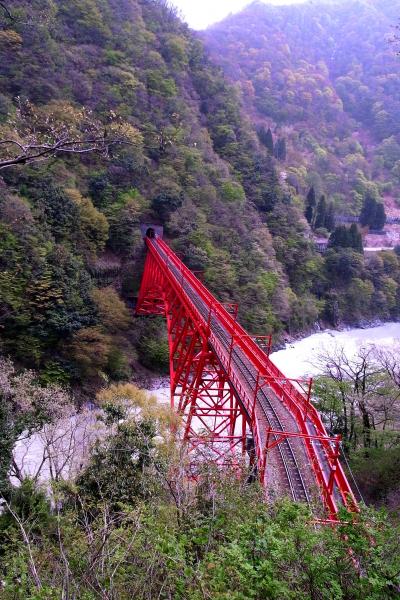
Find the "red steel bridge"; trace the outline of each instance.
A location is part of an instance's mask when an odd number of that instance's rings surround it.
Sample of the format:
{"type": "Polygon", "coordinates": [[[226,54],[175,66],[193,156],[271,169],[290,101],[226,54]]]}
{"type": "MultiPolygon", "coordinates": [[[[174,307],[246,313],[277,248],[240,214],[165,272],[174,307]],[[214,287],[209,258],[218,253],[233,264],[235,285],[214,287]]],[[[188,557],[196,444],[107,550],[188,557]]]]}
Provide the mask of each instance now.
{"type": "Polygon", "coordinates": [[[237,321],[237,305],[220,303],[185,265],[153,229],[148,229],[144,240],[148,250],[136,310],[136,315],[160,315],[166,317],[170,352],[171,398],[172,407],[181,415],[183,438],[192,457],[193,470],[203,455],[220,466],[241,464],[245,461],[264,486],[268,496],[287,494],[296,501],[310,503],[321,508],[319,514],[329,521],[337,520],[340,506],[352,511],[358,511],[356,500],[339,461],[340,437],[329,437],[319,414],[310,401],[311,382],[288,379],[274,364],[269,357],[271,337],[249,335],[237,321]]]}

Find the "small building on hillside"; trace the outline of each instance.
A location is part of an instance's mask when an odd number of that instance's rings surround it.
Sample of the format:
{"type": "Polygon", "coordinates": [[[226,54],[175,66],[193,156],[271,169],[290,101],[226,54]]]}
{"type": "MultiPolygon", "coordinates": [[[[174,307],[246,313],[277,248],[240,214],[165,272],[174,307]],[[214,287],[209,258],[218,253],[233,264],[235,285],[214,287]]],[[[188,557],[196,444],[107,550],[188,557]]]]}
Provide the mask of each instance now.
{"type": "Polygon", "coordinates": [[[329,240],[325,238],[317,238],[315,239],[314,240],[314,244],[317,252],[322,253],[322,254],[326,252],[328,247],[328,244],[329,240]]]}

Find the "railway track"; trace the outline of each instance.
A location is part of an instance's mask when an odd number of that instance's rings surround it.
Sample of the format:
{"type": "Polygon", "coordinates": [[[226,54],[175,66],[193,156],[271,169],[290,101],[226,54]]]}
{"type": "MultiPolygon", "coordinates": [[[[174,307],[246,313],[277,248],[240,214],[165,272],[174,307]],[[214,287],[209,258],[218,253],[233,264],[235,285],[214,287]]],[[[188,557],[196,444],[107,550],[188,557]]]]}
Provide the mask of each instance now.
{"type": "MultiPolygon", "coordinates": [[[[277,464],[290,492],[293,500],[309,503],[309,495],[297,461],[295,453],[289,440],[285,439],[277,445],[277,464]]],[[[257,384],[257,371],[238,348],[233,348],[231,364],[236,373],[247,387],[250,393],[254,396],[257,384]]],[[[284,432],[285,428],[264,388],[257,391],[257,405],[271,429],[284,432]]],[[[183,277],[179,269],[173,264],[169,263],[169,269],[204,319],[207,324],[210,308],[198,295],[192,287],[183,277]]],[[[213,334],[228,354],[231,342],[231,337],[215,316],[211,314],[210,325],[213,334]]],[[[168,257],[157,244],[153,244],[162,259],[167,263],[168,257]]],[[[281,406],[280,402],[275,396],[275,400],[281,406]]],[[[214,349],[217,355],[219,353],[214,349]]]]}

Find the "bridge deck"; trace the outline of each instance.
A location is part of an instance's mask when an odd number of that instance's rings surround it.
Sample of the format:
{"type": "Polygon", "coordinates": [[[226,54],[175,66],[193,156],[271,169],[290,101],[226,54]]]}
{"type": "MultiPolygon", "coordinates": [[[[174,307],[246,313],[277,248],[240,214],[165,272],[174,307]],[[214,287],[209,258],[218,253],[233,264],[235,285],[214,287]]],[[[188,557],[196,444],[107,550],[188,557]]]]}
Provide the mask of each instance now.
{"type": "MultiPolygon", "coordinates": [[[[282,439],[268,455],[268,462],[273,465],[275,473],[271,485],[279,484],[296,501],[307,502],[321,496],[321,488],[330,490],[329,506],[331,514],[335,514],[339,505],[346,504],[347,494],[352,495],[340,464],[332,469],[332,455],[334,446],[329,439],[318,413],[299,390],[281,373],[264,352],[195,276],[183,264],[167,245],[161,239],[147,239],[146,242],[150,252],[160,268],[175,287],[179,287],[182,297],[207,333],[209,346],[222,366],[229,374],[230,383],[247,414],[255,402],[255,428],[252,432],[257,446],[265,449],[268,427],[277,432],[287,432],[298,433],[304,437],[282,439]],[[326,440],[306,439],[306,436],[325,436],[326,440]]],[[[272,433],[272,439],[280,437],[272,433]]]]}

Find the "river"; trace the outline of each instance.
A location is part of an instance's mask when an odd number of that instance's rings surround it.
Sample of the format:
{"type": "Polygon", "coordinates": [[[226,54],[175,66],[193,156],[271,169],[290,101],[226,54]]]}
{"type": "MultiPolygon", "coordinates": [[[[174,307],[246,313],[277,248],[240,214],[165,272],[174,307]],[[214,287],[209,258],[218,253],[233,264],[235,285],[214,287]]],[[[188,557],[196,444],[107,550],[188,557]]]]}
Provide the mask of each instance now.
{"type": "MultiPolygon", "coordinates": [[[[355,328],[342,331],[332,330],[326,330],[308,336],[300,340],[291,343],[287,343],[284,349],[274,352],[270,355],[271,359],[286,377],[297,379],[317,375],[321,372],[316,360],[319,355],[333,351],[336,347],[343,348],[346,355],[350,356],[356,353],[359,348],[371,345],[382,347],[390,347],[400,342],[400,323],[390,322],[379,326],[366,328],[355,328]]],[[[169,401],[169,387],[161,387],[150,391],[162,402],[169,401]]]]}
{"type": "MultiPolygon", "coordinates": [[[[271,354],[271,359],[288,378],[299,378],[318,375],[319,371],[316,358],[319,354],[331,351],[338,347],[343,347],[346,355],[355,354],[358,348],[367,346],[372,344],[380,347],[391,347],[400,341],[400,323],[391,322],[380,326],[361,329],[351,329],[344,331],[326,330],[306,337],[298,341],[287,344],[285,348],[271,354]]],[[[73,439],[73,459],[62,470],[72,474],[78,470],[81,462],[81,456],[87,454],[91,442],[99,434],[99,425],[94,411],[88,411],[78,417],[69,417],[61,427],[57,427],[55,431],[49,428],[51,435],[56,438],[60,437],[59,445],[62,449],[67,445],[62,436],[68,441],[68,448],[71,449],[71,439],[73,439]]],[[[38,433],[25,440],[18,442],[15,448],[14,457],[25,474],[34,475],[44,458],[44,439],[43,434],[38,433]]],[[[162,403],[169,403],[169,387],[164,386],[149,390],[162,403]]],[[[46,464],[42,468],[40,479],[48,479],[49,468],[46,464]]]]}
{"type": "Polygon", "coordinates": [[[400,341],[400,323],[391,322],[376,327],[351,329],[342,331],[328,330],[311,335],[293,343],[287,344],[284,349],[271,354],[271,359],[284,374],[292,378],[300,378],[306,376],[314,376],[320,373],[316,358],[319,354],[331,351],[338,347],[342,347],[347,356],[354,355],[360,347],[374,345],[380,347],[391,347],[400,341]]]}

